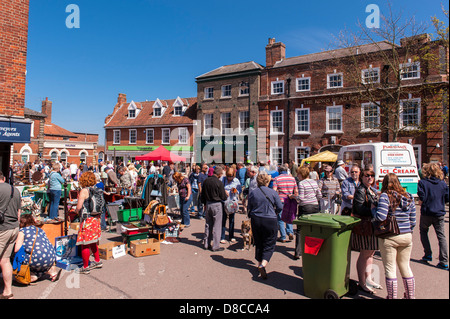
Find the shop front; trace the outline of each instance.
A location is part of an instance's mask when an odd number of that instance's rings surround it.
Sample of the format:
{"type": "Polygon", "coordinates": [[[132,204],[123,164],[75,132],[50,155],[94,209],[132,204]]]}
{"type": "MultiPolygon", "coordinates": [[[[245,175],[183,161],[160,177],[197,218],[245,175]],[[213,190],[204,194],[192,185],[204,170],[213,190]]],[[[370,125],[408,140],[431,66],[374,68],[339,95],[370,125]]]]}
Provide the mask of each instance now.
{"type": "Polygon", "coordinates": [[[32,121],[25,119],[19,119],[3,117],[0,116],[0,168],[9,182],[9,169],[12,159],[12,145],[15,143],[29,143],[30,139],[31,125],[32,121]]]}
{"type": "MultiPolygon", "coordinates": [[[[157,149],[161,145],[154,145],[150,146],[108,146],[106,153],[105,153],[108,161],[113,161],[116,165],[121,162],[126,163],[131,162],[135,162],[136,157],[144,155],[148,153],[157,149]]],[[[193,156],[193,146],[167,146],[163,145],[166,149],[178,155],[182,156],[186,158],[186,163],[190,163],[193,156]]]]}
{"type": "Polygon", "coordinates": [[[210,164],[228,164],[241,162],[246,163],[250,161],[256,162],[257,150],[257,139],[255,134],[248,135],[238,135],[216,136],[201,136],[196,139],[196,146],[194,162],[199,163],[204,162],[210,164]]]}

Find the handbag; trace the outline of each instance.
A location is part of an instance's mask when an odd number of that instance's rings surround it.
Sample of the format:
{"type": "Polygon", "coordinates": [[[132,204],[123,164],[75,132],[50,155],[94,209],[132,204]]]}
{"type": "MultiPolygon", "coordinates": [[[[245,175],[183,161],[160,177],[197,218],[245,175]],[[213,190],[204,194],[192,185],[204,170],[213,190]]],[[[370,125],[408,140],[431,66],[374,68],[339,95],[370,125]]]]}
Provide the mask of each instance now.
{"type": "Polygon", "coordinates": [[[155,211],[153,221],[155,225],[160,227],[165,226],[170,223],[170,221],[166,213],[166,209],[165,205],[158,205],[155,211]]]}
{"type": "Polygon", "coordinates": [[[395,235],[399,235],[400,233],[399,227],[396,218],[393,214],[388,214],[385,221],[379,222],[375,222],[374,225],[374,234],[375,236],[380,238],[384,238],[395,235]]]}
{"type": "Polygon", "coordinates": [[[288,224],[292,224],[297,214],[298,208],[298,204],[296,200],[290,198],[286,198],[284,202],[281,218],[282,221],[288,224]]]}
{"type": "Polygon", "coordinates": [[[30,255],[29,262],[28,264],[23,264],[20,266],[20,270],[17,269],[13,270],[13,275],[16,281],[24,285],[29,285],[31,282],[31,275],[30,266],[32,255],[37,237],[38,233],[38,229],[36,227],[36,234],[32,248],[30,255]]]}

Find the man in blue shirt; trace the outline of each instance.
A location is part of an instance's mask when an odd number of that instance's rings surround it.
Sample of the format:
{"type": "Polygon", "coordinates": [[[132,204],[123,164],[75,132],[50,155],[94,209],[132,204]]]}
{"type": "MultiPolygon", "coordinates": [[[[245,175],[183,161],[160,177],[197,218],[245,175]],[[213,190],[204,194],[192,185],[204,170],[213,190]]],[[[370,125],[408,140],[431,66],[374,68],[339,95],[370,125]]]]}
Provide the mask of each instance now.
{"type": "Polygon", "coordinates": [[[346,178],[342,183],[341,188],[342,196],[341,215],[344,208],[348,207],[348,208],[352,209],[352,203],[355,191],[360,182],[359,180],[360,170],[359,166],[355,165],[353,165],[350,170],[350,177],[346,178]]]}

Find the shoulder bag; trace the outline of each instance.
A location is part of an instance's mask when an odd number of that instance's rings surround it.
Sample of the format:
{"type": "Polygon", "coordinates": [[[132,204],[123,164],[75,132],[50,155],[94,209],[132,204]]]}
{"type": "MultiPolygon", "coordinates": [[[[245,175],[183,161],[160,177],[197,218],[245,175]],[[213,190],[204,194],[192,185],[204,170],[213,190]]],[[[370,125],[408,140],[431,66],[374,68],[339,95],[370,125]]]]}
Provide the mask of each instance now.
{"type": "Polygon", "coordinates": [[[23,264],[17,269],[13,270],[13,275],[15,280],[20,283],[24,285],[29,285],[31,282],[31,274],[30,267],[32,255],[37,237],[38,235],[38,230],[35,226],[36,232],[36,233],[31,252],[28,264],[23,264]]]}
{"type": "Polygon", "coordinates": [[[399,235],[400,233],[399,227],[395,216],[393,212],[392,211],[391,207],[389,207],[389,212],[384,221],[378,221],[374,222],[374,234],[375,236],[380,238],[384,238],[395,235],[399,235]]]}

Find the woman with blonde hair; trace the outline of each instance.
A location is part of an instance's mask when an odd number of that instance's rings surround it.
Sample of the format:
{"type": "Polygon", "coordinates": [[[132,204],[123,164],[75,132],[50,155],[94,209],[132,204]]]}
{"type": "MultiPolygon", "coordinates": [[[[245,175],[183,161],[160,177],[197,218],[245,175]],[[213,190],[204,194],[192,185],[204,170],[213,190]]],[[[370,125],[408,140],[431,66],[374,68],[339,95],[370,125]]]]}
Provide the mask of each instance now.
{"type": "Polygon", "coordinates": [[[83,260],[83,267],[79,269],[79,273],[84,274],[89,274],[91,269],[99,268],[103,265],[99,257],[98,245],[101,235],[101,226],[100,217],[102,212],[95,212],[95,209],[92,204],[92,193],[91,188],[97,183],[96,178],[93,172],[88,171],[82,174],[79,181],[79,185],[83,188],[79,191],[77,206],[75,212],[80,215],[81,222],[80,225],[76,245],[81,245],[81,256],[83,260]],[[89,261],[91,251],[94,256],[94,261],[91,265],[89,261]]]}
{"type": "Polygon", "coordinates": [[[248,213],[251,220],[252,231],[255,243],[255,258],[258,262],[258,270],[262,279],[267,279],[266,267],[272,256],[275,249],[278,230],[278,214],[283,210],[283,205],[277,192],[274,190],[268,187],[271,179],[270,175],[264,172],[261,172],[256,179],[258,187],[248,194],[248,213]]]}
{"type": "Polygon", "coordinates": [[[447,240],[445,234],[445,220],[446,210],[445,203],[449,202],[449,187],[443,180],[444,175],[441,169],[437,163],[425,164],[422,170],[423,177],[418,184],[418,196],[421,202],[421,214],[419,227],[420,231],[420,237],[422,245],[424,249],[424,255],[421,261],[428,262],[432,262],[432,252],[430,242],[428,236],[428,231],[431,225],[433,225],[439,244],[439,262],[436,266],[442,269],[448,270],[448,251],[447,240]]]}
{"type": "Polygon", "coordinates": [[[395,174],[391,173],[384,176],[382,184],[381,193],[376,210],[374,210],[374,217],[377,222],[382,222],[387,219],[388,213],[394,215],[398,224],[399,234],[381,238],[382,237],[378,237],[379,247],[385,271],[386,287],[388,295],[386,299],[397,299],[397,279],[396,270],[397,264],[402,277],[405,290],[405,299],[415,299],[415,280],[410,265],[410,260],[412,248],[412,231],[416,224],[416,210],[413,196],[404,190],[395,174]]]}

